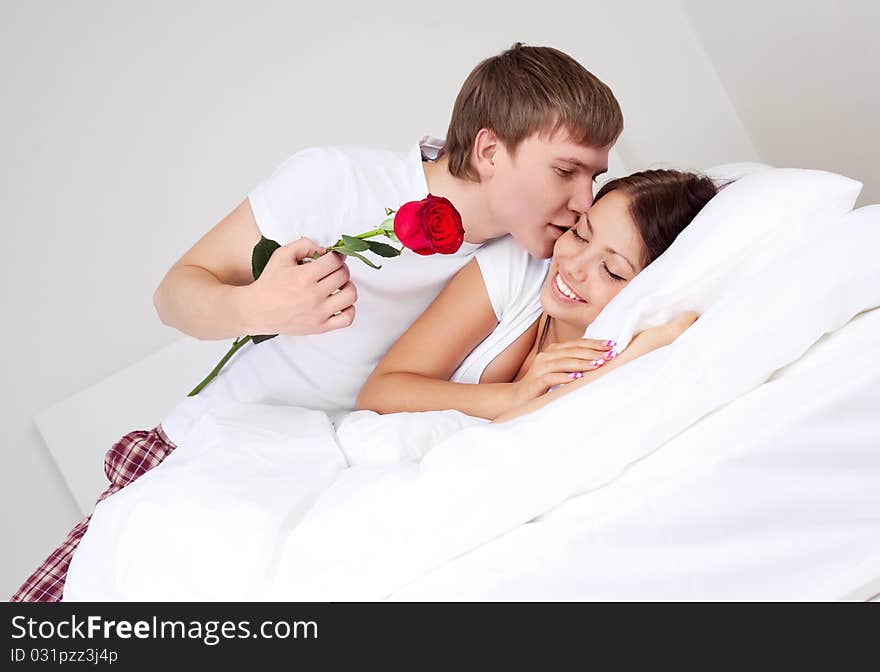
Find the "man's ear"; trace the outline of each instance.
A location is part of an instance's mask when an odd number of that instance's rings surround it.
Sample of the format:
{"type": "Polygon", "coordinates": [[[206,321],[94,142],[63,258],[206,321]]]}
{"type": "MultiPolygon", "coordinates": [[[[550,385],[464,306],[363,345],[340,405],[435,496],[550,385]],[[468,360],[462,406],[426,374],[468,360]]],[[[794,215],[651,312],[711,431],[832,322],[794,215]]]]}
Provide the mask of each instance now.
{"type": "Polygon", "coordinates": [[[474,168],[481,182],[492,177],[495,171],[495,164],[496,156],[501,147],[501,142],[493,131],[483,127],[477,134],[475,138],[471,160],[474,168]]]}

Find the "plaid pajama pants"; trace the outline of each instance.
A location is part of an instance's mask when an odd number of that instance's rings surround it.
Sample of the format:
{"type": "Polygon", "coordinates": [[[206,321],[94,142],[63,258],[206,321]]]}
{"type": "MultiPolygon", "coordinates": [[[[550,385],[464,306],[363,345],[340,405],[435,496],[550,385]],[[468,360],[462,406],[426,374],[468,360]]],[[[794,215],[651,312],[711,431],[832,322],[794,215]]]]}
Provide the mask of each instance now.
{"type": "MultiPolygon", "coordinates": [[[[110,485],[97,500],[96,504],[123,488],[163,461],[177,447],[166,437],[160,425],[151,430],[136,430],[124,435],[105,455],[104,469],[110,485]]],[[[10,600],[14,602],[61,602],[68,568],[73,555],[88,527],[91,515],[75,526],[64,541],[23,584],[10,600]]]]}

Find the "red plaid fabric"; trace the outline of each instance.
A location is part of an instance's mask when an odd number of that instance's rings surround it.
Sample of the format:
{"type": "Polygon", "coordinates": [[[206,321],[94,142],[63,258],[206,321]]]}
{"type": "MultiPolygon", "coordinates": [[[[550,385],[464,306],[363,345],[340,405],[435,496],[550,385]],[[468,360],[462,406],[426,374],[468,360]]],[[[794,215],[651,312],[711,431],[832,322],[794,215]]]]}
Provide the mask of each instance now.
{"type": "MultiPolygon", "coordinates": [[[[104,470],[111,485],[101,494],[96,503],[101,501],[123,488],[160,463],[175,450],[175,446],[160,427],[149,430],[136,430],[124,435],[105,455],[104,470]]],[[[88,527],[91,515],[74,527],[63,542],[24,583],[10,599],[14,602],[57,602],[62,600],[64,584],[71,559],[88,527]]]]}

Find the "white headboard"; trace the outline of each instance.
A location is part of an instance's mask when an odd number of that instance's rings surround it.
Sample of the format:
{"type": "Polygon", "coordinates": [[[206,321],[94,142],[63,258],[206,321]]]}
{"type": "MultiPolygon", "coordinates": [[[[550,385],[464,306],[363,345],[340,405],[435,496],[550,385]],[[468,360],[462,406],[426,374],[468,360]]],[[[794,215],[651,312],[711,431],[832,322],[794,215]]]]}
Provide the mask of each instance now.
{"type": "Polygon", "coordinates": [[[103,469],[104,456],[113,444],[126,433],[138,429],[152,429],[212,369],[231,345],[232,339],[220,341],[205,341],[184,337],[170,345],[39,413],[35,418],[35,423],[84,516],[92,513],[96,499],[108,485],[103,469]]]}

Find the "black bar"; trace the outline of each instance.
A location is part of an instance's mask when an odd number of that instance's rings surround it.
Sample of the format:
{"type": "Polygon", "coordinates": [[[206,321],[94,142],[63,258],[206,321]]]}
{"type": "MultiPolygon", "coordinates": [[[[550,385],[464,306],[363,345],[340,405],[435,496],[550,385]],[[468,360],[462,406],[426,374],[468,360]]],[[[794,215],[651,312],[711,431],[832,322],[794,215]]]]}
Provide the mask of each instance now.
{"type": "Polygon", "coordinates": [[[216,665],[222,670],[270,664],[289,669],[306,662],[332,670],[360,659],[360,666],[410,661],[409,669],[433,668],[442,660],[456,671],[475,669],[475,654],[485,656],[494,671],[504,659],[521,664],[529,662],[541,669],[595,666],[600,660],[615,661],[611,669],[633,668],[644,655],[657,664],[696,662],[701,669],[714,669],[739,657],[762,670],[774,652],[789,670],[795,657],[806,655],[813,666],[823,660],[837,670],[850,658],[856,666],[876,658],[880,639],[880,605],[864,603],[789,604],[783,603],[380,603],[109,603],[5,604],[6,640],[3,669],[85,666],[107,669],[153,669],[216,665]],[[762,664],[758,665],[753,652],[760,652],[762,664]]]}

